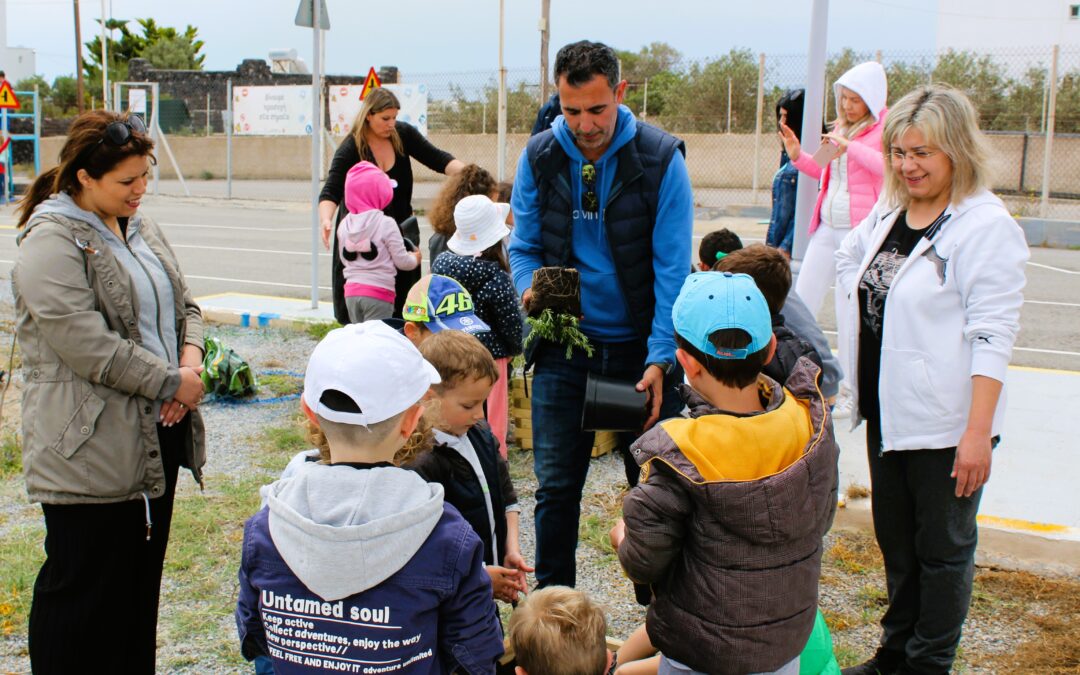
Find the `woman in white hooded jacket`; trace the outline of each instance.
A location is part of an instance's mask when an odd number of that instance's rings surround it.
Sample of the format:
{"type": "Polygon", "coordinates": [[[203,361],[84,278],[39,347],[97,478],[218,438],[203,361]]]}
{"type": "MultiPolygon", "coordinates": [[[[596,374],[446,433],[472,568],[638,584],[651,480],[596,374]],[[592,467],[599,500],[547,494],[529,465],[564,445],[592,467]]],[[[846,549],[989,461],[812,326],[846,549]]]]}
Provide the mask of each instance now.
{"type": "Polygon", "coordinates": [[[878,652],[866,663],[845,670],[844,674],[947,673],[951,667],[970,600],[977,538],[976,518],[982,487],[989,478],[993,447],[999,442],[1004,414],[1004,381],[1019,323],[1028,251],[1023,233],[999,199],[988,191],[989,159],[971,102],[960,92],[937,84],[912,91],[892,107],[882,136],[887,158],[884,196],[836,254],[839,287],[849,298],[851,334],[846,349],[856,405],[855,423],[865,417],[875,533],[885,561],[889,606],[882,620],[883,634],[878,652]]]}

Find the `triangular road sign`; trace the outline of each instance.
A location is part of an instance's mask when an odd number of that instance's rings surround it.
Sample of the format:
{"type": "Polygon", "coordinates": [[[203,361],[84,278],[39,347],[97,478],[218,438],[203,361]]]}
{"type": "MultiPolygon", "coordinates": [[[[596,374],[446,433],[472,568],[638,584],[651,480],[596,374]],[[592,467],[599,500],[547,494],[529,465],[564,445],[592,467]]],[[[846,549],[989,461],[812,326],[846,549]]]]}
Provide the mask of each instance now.
{"type": "Polygon", "coordinates": [[[374,68],[375,67],[371,67],[364,83],[360,96],[361,102],[371,90],[377,87],[381,87],[381,81],[378,77],[374,68]]]}
{"type": "Polygon", "coordinates": [[[4,80],[0,88],[0,109],[17,109],[20,107],[20,103],[9,81],[4,80]]]}

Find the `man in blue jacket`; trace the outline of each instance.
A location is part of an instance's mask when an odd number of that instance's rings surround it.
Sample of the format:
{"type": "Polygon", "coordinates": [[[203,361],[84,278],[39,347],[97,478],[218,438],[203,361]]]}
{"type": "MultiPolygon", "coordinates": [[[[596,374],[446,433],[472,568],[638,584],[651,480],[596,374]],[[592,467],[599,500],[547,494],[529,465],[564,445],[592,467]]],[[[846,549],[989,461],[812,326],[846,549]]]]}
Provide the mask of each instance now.
{"type": "Polygon", "coordinates": [[[556,57],[554,74],[562,111],[548,130],[532,137],[518,163],[512,200],[515,222],[510,248],[512,275],[527,309],[530,300],[533,271],[542,266],[572,266],[581,273],[582,329],[595,349],[592,357],[577,349],[569,360],[562,349],[542,343],[532,358],[535,365],[532,405],[535,471],[539,482],[536,498],[537,579],[540,585],[573,585],[581,494],[589,464],[592,434],[580,431],[588,372],[636,380],[638,390],[648,392],[649,408],[646,430],[660,418],[674,416],[682,406],[673,388],[682,378],[675,365],[671,308],[691,265],[693,202],[682,141],[640,121],[622,104],[627,83],[620,79],[616,53],[607,45],[584,41],[564,46],[556,57]]]}

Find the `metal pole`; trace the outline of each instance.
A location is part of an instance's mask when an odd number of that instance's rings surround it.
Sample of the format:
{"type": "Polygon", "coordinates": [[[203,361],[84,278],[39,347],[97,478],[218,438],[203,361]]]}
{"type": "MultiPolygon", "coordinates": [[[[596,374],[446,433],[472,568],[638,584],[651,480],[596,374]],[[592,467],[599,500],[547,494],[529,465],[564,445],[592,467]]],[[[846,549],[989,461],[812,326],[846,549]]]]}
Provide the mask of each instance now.
{"type": "Polygon", "coordinates": [[[322,0],[313,0],[313,27],[312,110],[311,123],[312,127],[311,142],[311,198],[312,202],[311,255],[311,309],[318,309],[319,297],[318,281],[319,277],[318,257],[320,241],[318,210],[319,186],[319,169],[321,161],[321,130],[316,128],[320,117],[321,64],[320,59],[321,51],[320,44],[321,32],[320,21],[322,0]]]}
{"type": "MultiPolygon", "coordinates": [[[[811,15],[803,123],[801,135],[802,145],[801,151],[812,155],[819,148],[823,116],[825,78],[826,46],[829,0],[813,0],[811,15]]],[[[809,238],[808,229],[818,190],[818,181],[799,171],[795,213],[795,231],[793,259],[801,261],[805,253],[809,238]]]]}
{"type": "Polygon", "coordinates": [[[726,133],[731,134],[731,118],[732,96],[732,78],[728,77],[727,113],[726,120],[726,133]]]}
{"type": "Polygon", "coordinates": [[[211,136],[210,107],[210,94],[209,91],[206,95],[206,136],[211,136]]]}
{"type": "Polygon", "coordinates": [[[645,78],[644,81],[643,93],[642,116],[643,120],[647,118],[648,86],[648,78],[645,78]]]}
{"type": "MultiPolygon", "coordinates": [[[[159,84],[155,82],[151,84],[152,109],[150,130],[152,139],[157,142],[160,134],[159,121],[159,84]]],[[[159,192],[160,168],[157,162],[152,165],[153,181],[153,194],[158,196],[159,192]]]]}
{"type": "Polygon", "coordinates": [[[548,90],[548,61],[550,30],[550,0],[541,0],[541,16],[539,25],[541,36],[540,59],[540,104],[543,105],[547,100],[549,95],[548,90]]]}
{"type": "Polygon", "coordinates": [[[506,88],[506,78],[507,70],[504,63],[504,46],[505,36],[504,25],[505,13],[504,8],[505,0],[500,0],[499,5],[499,81],[498,104],[498,125],[497,148],[498,153],[497,164],[497,180],[501,181],[505,179],[506,171],[507,95],[506,88]]]}
{"type": "Polygon", "coordinates": [[[757,204],[758,198],[760,161],[763,111],[764,101],[764,87],[765,53],[759,53],[759,65],[756,108],[754,152],[752,181],[753,203],[757,204]]]}
{"type": "Polygon", "coordinates": [[[103,99],[103,108],[109,110],[108,78],[108,55],[106,25],[106,1],[102,0],[101,5],[101,39],[102,73],[103,99]]]}
{"type": "Polygon", "coordinates": [[[77,109],[79,114],[83,114],[85,105],[84,82],[81,35],[79,4],[79,0],[74,0],[74,14],[77,72],[77,109]]]}
{"type": "MultiPolygon", "coordinates": [[[[11,169],[11,162],[7,161],[10,156],[10,140],[8,146],[4,151],[0,160],[2,161],[4,170],[2,175],[3,189],[3,204],[8,204],[10,195],[9,188],[9,184],[11,169]]],[[[0,117],[0,127],[3,131],[2,135],[3,139],[8,137],[8,109],[4,108],[0,117]]]]}
{"type": "Polygon", "coordinates": [[[232,199],[232,151],[233,129],[233,102],[232,81],[230,77],[227,81],[226,89],[227,93],[226,136],[226,199],[232,199]]]}
{"type": "Polygon", "coordinates": [[[1053,47],[1049,76],[1049,95],[1047,109],[1047,127],[1044,142],[1043,174],[1042,179],[1042,192],[1040,206],[1040,217],[1046,218],[1049,206],[1049,199],[1051,187],[1050,180],[1052,161],[1052,147],[1055,130],[1056,115],[1057,77],[1059,55],[1060,47],[1056,43],[1053,47]]]}
{"type": "Polygon", "coordinates": [[[35,177],[41,174],[40,165],[40,149],[41,127],[41,102],[38,85],[35,85],[34,90],[34,165],[35,177]]]}

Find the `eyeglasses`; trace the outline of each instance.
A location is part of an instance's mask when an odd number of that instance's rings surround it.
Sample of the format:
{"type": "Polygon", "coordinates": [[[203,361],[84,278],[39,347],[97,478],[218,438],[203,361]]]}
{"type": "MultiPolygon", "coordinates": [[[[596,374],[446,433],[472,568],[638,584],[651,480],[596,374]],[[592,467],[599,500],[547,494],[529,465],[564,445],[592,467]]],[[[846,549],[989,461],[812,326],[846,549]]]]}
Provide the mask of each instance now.
{"type": "Polygon", "coordinates": [[[595,190],[596,182],[596,166],[591,162],[582,163],[581,174],[581,181],[586,190],[582,195],[582,205],[585,210],[591,213],[597,213],[599,205],[598,197],[595,190]]]}
{"type": "Polygon", "coordinates": [[[898,163],[902,162],[906,159],[917,162],[931,158],[940,152],[936,150],[921,149],[914,151],[906,152],[897,150],[889,151],[888,156],[891,161],[898,163]]]}
{"type": "Polygon", "coordinates": [[[122,146],[130,141],[133,134],[147,135],[147,128],[142,118],[137,115],[131,115],[127,120],[120,120],[112,122],[105,127],[105,133],[99,144],[105,142],[115,146],[122,146]]]}

